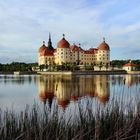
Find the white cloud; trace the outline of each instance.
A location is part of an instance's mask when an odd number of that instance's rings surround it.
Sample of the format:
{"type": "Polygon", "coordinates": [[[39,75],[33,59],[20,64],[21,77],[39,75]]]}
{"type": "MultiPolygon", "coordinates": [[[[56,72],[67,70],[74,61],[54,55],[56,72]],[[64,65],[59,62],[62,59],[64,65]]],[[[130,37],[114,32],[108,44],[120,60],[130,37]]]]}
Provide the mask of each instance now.
{"type": "MultiPolygon", "coordinates": [[[[60,40],[62,33],[65,33],[67,38],[71,43],[76,42],[80,42],[84,48],[93,46],[97,47],[102,40],[102,37],[105,36],[107,41],[110,45],[112,50],[117,47],[123,47],[128,46],[128,48],[134,47],[139,47],[139,37],[140,33],[139,31],[140,27],[139,14],[140,5],[137,3],[137,0],[134,0],[133,3],[129,0],[128,1],[124,0],[120,2],[121,1],[116,0],[112,1],[108,0],[105,2],[101,0],[100,1],[82,0],[73,0],[69,1],[59,0],[26,0],[22,1],[16,0],[0,0],[0,24],[1,22],[0,31],[0,46],[1,56],[12,57],[8,53],[12,55],[13,51],[19,52],[23,52],[19,54],[17,52],[15,55],[16,58],[22,56],[20,59],[26,60],[32,57],[29,55],[25,55],[24,50],[32,53],[37,52],[38,48],[41,44],[42,40],[47,40],[49,31],[52,33],[52,38],[54,47],[56,47],[58,40],[60,40]],[[8,51],[7,56],[5,55],[4,51],[8,51]],[[127,3],[127,7],[121,8],[126,5],[127,3]]],[[[35,56],[33,56],[32,61],[37,61],[37,54],[31,54],[35,56]]]]}

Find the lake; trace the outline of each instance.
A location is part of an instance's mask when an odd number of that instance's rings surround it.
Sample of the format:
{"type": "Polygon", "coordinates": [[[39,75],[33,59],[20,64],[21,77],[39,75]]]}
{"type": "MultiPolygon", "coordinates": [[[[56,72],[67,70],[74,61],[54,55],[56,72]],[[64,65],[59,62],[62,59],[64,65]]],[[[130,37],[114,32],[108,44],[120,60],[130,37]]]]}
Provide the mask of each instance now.
{"type": "Polygon", "coordinates": [[[114,99],[119,101],[121,98],[121,102],[123,101],[124,104],[130,103],[134,103],[140,93],[140,75],[98,75],[64,76],[53,76],[31,75],[0,75],[0,109],[13,109],[17,111],[25,110],[26,105],[32,106],[35,102],[40,106],[46,106],[49,108],[54,109],[54,105],[62,112],[68,110],[71,112],[75,112],[77,104],[83,105],[83,109],[86,109],[87,104],[91,104],[92,110],[96,109],[97,105],[104,107],[111,103],[114,99]]]}

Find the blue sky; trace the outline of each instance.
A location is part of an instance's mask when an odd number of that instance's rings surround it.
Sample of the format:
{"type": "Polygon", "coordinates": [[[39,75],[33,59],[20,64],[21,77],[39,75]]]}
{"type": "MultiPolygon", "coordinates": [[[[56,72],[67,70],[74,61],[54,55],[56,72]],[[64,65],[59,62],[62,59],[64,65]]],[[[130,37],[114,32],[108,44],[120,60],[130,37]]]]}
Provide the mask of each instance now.
{"type": "Polygon", "coordinates": [[[85,49],[92,47],[97,47],[102,42],[102,38],[105,37],[107,42],[110,46],[111,52],[111,59],[140,59],[140,4],[138,0],[73,0],[22,0],[0,0],[0,63],[9,63],[14,61],[29,62],[37,62],[37,53],[38,49],[42,44],[42,40],[48,41],[48,36],[49,32],[51,33],[53,45],[56,49],[57,43],[62,37],[62,33],[65,33],[66,39],[71,43],[81,43],[81,47],[85,49]]]}

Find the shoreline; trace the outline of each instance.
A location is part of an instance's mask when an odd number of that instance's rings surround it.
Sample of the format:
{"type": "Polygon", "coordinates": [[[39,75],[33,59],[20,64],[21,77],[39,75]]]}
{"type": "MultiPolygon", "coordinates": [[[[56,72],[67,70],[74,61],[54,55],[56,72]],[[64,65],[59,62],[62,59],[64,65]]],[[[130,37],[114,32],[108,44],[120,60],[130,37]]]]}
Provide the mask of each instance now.
{"type": "Polygon", "coordinates": [[[16,71],[14,72],[9,72],[11,71],[7,72],[2,71],[1,73],[0,71],[0,75],[33,75],[38,73],[36,72],[25,72],[27,71],[23,72],[16,71]]]}
{"type": "Polygon", "coordinates": [[[127,74],[136,75],[134,74],[139,75],[140,73],[140,71],[130,71],[128,72],[124,70],[109,70],[107,71],[61,71],[53,72],[55,71],[51,72],[47,71],[47,72],[42,71],[36,72],[0,72],[0,75],[35,75],[33,74],[38,75],[114,75],[123,74],[127,74]]]}
{"type": "Polygon", "coordinates": [[[66,71],[52,72],[37,72],[38,74],[43,75],[108,75],[123,74],[127,74],[127,72],[123,70],[118,70],[120,71],[116,70],[118,71],[72,71],[74,72],[70,71],[66,71]]]}

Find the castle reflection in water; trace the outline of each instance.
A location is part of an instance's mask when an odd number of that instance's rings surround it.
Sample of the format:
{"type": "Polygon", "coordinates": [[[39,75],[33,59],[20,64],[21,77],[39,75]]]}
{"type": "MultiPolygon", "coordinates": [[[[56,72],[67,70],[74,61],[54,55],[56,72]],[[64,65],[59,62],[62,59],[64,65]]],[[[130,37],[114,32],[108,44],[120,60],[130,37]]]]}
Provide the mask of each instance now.
{"type": "Polygon", "coordinates": [[[45,103],[48,101],[50,106],[51,106],[53,99],[56,98],[58,105],[64,109],[71,103],[71,101],[75,102],[79,100],[80,98],[85,97],[98,98],[98,100],[104,104],[109,100],[110,93],[109,80],[109,76],[91,76],[93,77],[84,76],[74,77],[70,76],[66,77],[58,76],[41,76],[38,78],[39,96],[40,100],[45,103]]]}
{"type": "Polygon", "coordinates": [[[53,110],[57,107],[62,108],[68,110],[73,110],[81,105],[85,107],[82,108],[86,108],[85,106],[89,104],[93,106],[93,109],[99,105],[104,108],[111,104],[113,100],[120,100],[120,98],[123,98],[123,103],[128,104],[136,99],[140,99],[136,97],[140,95],[140,75],[98,75],[64,76],[53,76],[31,75],[0,75],[0,106],[4,108],[10,108],[14,104],[17,110],[24,109],[26,104],[30,105],[34,104],[34,101],[44,103],[46,108],[53,110]]]}

